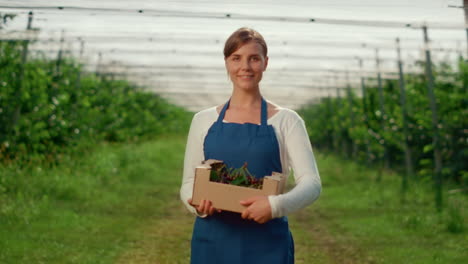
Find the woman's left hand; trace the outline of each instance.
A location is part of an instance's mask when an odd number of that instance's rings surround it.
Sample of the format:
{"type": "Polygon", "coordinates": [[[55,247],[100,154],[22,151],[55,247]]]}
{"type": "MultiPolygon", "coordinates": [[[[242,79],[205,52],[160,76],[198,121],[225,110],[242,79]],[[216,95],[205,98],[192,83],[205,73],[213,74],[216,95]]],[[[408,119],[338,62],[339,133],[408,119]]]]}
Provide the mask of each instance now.
{"type": "Polygon", "coordinates": [[[250,219],[262,224],[272,219],[271,207],[267,196],[256,196],[239,202],[240,204],[247,207],[242,213],[241,217],[244,219],[250,219]]]}

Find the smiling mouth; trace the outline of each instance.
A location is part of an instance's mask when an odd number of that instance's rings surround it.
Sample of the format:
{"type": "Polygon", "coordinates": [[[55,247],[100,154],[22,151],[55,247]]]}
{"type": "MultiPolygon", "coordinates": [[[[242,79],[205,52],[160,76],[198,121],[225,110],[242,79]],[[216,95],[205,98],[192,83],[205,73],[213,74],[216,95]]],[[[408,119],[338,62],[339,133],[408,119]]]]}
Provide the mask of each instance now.
{"type": "Polygon", "coordinates": [[[242,79],[249,79],[255,77],[252,75],[239,75],[238,77],[242,79]]]}

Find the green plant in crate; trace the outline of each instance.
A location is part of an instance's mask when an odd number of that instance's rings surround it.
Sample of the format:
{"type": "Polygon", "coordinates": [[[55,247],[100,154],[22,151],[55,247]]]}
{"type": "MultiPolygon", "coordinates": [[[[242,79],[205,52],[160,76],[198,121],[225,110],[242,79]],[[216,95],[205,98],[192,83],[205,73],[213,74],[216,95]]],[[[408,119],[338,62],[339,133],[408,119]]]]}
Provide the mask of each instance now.
{"type": "Polygon", "coordinates": [[[240,186],[252,188],[261,189],[263,184],[263,179],[259,179],[253,176],[247,168],[247,161],[242,167],[238,168],[227,168],[226,164],[222,163],[215,163],[211,165],[210,181],[240,186]]]}

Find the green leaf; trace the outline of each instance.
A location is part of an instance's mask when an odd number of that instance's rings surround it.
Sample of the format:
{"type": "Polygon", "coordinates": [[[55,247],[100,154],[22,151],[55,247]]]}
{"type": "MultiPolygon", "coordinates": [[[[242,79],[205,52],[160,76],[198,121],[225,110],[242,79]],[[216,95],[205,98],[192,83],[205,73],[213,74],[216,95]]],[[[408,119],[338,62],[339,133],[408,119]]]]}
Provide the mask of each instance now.
{"type": "Polygon", "coordinates": [[[433,145],[431,144],[427,145],[425,145],[423,149],[423,153],[427,153],[432,151],[433,149],[433,145]]]}

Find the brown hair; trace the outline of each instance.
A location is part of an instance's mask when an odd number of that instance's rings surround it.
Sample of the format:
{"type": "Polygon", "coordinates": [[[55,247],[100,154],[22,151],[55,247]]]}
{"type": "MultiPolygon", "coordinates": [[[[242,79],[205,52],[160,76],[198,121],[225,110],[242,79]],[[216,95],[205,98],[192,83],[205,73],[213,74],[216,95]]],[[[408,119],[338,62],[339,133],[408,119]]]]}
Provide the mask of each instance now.
{"type": "Polygon", "coordinates": [[[267,55],[267,46],[265,41],[263,37],[260,33],[253,29],[245,27],[242,27],[232,33],[230,37],[226,40],[224,50],[224,57],[226,58],[228,57],[237,50],[243,45],[251,41],[257,42],[262,48],[263,52],[263,56],[266,57],[267,55]]]}

